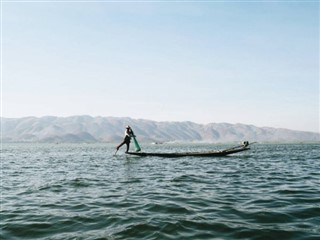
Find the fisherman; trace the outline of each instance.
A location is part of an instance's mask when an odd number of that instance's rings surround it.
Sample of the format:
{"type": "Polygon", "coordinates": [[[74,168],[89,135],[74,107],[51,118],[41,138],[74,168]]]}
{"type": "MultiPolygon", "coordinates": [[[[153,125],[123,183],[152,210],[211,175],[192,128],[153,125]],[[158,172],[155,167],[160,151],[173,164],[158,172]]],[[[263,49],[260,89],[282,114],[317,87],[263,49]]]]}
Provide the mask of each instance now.
{"type": "Polygon", "coordinates": [[[125,143],[127,147],[126,152],[127,153],[129,151],[131,138],[132,137],[134,136],[133,132],[130,126],[126,126],[125,135],[123,142],[119,145],[118,145],[116,149],[117,149],[117,152],[120,148],[120,147],[124,145],[125,143]]]}

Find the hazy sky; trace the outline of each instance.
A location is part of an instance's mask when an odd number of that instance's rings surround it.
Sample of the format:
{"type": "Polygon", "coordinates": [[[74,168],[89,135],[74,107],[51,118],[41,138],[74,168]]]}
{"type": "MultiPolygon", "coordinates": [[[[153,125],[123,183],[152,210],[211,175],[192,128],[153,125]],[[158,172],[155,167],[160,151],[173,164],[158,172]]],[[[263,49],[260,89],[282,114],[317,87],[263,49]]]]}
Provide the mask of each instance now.
{"type": "Polygon", "coordinates": [[[191,121],[199,123],[222,122],[252,124],[258,126],[278,127],[319,132],[319,1],[288,2],[278,1],[211,1],[174,1],[133,2],[127,1],[49,1],[18,1],[10,0],[2,1],[2,115],[6,117],[41,116],[52,115],[59,116],[82,115],[128,117],[164,121],[191,121]]]}

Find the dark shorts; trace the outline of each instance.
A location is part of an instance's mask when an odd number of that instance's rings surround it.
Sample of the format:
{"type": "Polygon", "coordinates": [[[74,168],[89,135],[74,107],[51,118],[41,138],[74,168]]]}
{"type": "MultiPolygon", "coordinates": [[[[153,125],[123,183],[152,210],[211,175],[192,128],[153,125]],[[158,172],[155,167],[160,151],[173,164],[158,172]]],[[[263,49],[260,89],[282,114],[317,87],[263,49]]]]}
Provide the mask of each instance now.
{"type": "Polygon", "coordinates": [[[124,139],[125,144],[126,143],[130,143],[130,139],[132,139],[128,136],[127,135],[124,139]]]}

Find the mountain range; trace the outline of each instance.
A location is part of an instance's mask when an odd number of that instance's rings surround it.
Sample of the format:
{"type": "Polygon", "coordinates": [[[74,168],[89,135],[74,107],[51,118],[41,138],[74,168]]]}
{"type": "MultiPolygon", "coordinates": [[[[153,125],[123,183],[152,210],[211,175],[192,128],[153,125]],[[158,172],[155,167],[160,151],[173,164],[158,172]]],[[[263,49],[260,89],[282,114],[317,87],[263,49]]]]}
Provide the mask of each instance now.
{"type": "Polygon", "coordinates": [[[298,131],[285,129],[266,127],[258,127],[251,125],[242,124],[218,123],[200,124],[188,121],[180,122],[160,122],[142,119],[138,119],[115,117],[95,117],[84,115],[86,116],[57,117],[53,116],[40,117],[8,118],[1,118],[2,142],[113,142],[117,142],[122,141],[124,134],[126,124],[131,126],[138,140],[142,142],[154,142],[158,143],[167,142],[205,142],[220,143],[246,141],[269,142],[320,142],[320,133],[298,131]]]}

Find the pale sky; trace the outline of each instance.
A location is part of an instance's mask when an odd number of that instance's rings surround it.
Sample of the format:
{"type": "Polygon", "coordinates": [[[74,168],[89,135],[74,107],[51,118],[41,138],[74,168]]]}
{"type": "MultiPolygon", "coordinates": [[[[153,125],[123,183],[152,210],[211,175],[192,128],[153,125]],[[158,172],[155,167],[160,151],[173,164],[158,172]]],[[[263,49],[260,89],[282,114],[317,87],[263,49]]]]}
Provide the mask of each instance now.
{"type": "Polygon", "coordinates": [[[261,127],[265,126],[319,132],[319,1],[313,1],[174,1],[142,1],[138,2],[122,1],[21,1],[8,0],[2,2],[2,56],[2,117],[47,116],[64,116],[81,115],[127,117],[160,121],[192,121],[198,123],[222,122],[251,124],[261,127]]]}

